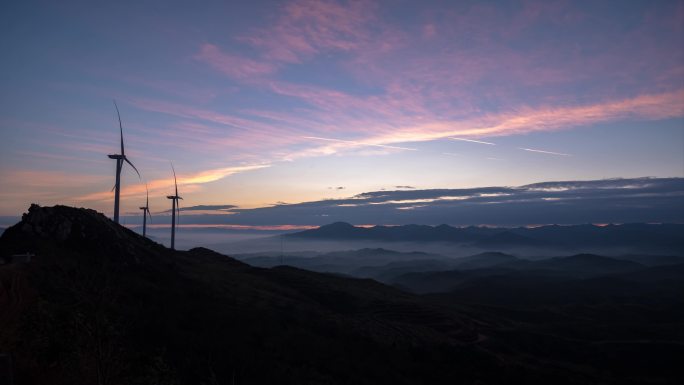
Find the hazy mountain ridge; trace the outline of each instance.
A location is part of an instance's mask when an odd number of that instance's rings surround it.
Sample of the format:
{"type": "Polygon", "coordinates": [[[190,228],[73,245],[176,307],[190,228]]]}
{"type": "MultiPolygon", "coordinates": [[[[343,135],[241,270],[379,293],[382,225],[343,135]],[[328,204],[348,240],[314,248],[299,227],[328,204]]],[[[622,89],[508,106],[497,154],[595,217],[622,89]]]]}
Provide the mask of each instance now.
{"type": "Polygon", "coordinates": [[[468,271],[494,268],[512,273],[519,271],[535,271],[540,274],[556,276],[591,277],[635,271],[652,266],[675,265],[684,263],[684,257],[651,255],[633,255],[609,257],[589,254],[576,254],[568,256],[556,257],[549,256],[542,258],[529,259],[499,252],[486,252],[466,257],[454,258],[431,253],[413,252],[399,252],[386,249],[366,249],[322,253],[310,252],[279,255],[275,253],[236,255],[237,258],[251,265],[261,267],[275,267],[283,264],[313,271],[348,275],[363,278],[372,278],[385,283],[393,284],[397,278],[403,274],[440,272],[449,270],[468,271]]]}
{"type": "Polygon", "coordinates": [[[581,247],[590,247],[620,250],[623,255],[627,251],[672,254],[684,256],[684,240],[681,236],[684,232],[684,224],[629,224],[600,226],[592,225],[569,225],[565,226],[553,225],[534,227],[499,228],[485,227],[467,227],[459,228],[446,225],[433,226],[419,225],[355,227],[347,223],[339,222],[313,229],[285,235],[291,239],[314,240],[371,240],[389,242],[441,242],[466,245],[484,249],[495,250],[505,248],[523,247],[530,248],[554,248],[560,250],[572,250],[581,247]]]}
{"type": "Polygon", "coordinates": [[[684,275],[677,275],[680,269],[684,264],[684,258],[661,258],[666,262],[674,262],[668,265],[654,267],[628,260],[588,254],[581,254],[564,257],[556,257],[539,260],[526,260],[498,253],[485,253],[463,259],[463,263],[457,264],[455,269],[417,272],[413,272],[398,276],[388,282],[408,290],[420,293],[437,292],[446,292],[454,290],[460,285],[486,277],[503,281],[510,279],[528,279],[532,282],[536,281],[541,282],[583,280],[596,278],[617,279],[626,279],[630,277],[639,277],[652,271],[672,269],[671,274],[684,283],[684,275]]]}

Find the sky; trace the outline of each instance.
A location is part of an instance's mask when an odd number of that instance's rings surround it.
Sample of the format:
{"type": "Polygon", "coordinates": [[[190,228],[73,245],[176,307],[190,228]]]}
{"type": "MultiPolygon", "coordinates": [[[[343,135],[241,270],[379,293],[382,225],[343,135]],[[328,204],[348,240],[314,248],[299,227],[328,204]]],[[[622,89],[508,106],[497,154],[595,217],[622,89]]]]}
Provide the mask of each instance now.
{"type": "MultiPolygon", "coordinates": [[[[153,214],[171,208],[166,196],[174,192],[170,161],[177,171],[182,206],[215,205],[260,212],[288,207],[294,211],[304,203],[351,199],[385,191],[420,191],[524,186],[549,181],[586,181],[619,178],[684,178],[684,1],[295,1],[227,1],[13,2],[4,6],[0,21],[0,216],[18,216],[32,203],[84,206],[112,215],[115,162],[106,155],[118,153],[118,126],[113,99],[121,112],[127,155],[142,174],[141,180],[129,166],[122,171],[122,211],[133,217],[144,202],[147,182],[153,214]]],[[[668,192],[665,204],[681,215],[683,186],[675,180],[678,192],[668,192]]],[[[315,224],[323,220],[278,220],[271,215],[245,224],[315,224]]],[[[375,218],[351,215],[349,221],[365,224],[375,218]]],[[[660,205],[662,215],[649,220],[673,220],[660,205]]],[[[421,217],[423,222],[440,222],[434,217],[421,217]]],[[[490,218],[474,218],[474,222],[487,224],[490,218]]],[[[222,223],[230,224],[234,215],[227,214],[222,223]]]]}
{"type": "MultiPolygon", "coordinates": [[[[462,227],[474,225],[504,227],[584,224],[589,223],[599,225],[633,223],[684,223],[684,178],[621,178],[587,181],[545,182],[513,187],[488,187],[457,189],[416,189],[406,188],[364,193],[348,198],[330,199],[246,209],[229,205],[203,206],[189,206],[180,210],[184,225],[198,229],[215,228],[231,230],[293,231],[338,222],[349,222],[360,226],[423,224],[433,225],[446,224],[462,227]]],[[[140,225],[140,215],[126,217],[127,224],[140,225]]]]}

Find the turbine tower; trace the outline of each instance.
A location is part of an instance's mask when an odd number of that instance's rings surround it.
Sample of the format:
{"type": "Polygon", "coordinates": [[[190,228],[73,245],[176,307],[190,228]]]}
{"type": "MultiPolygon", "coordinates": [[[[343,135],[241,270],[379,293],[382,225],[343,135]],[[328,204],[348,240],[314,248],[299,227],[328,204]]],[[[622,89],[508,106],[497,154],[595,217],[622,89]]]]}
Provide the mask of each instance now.
{"type": "Polygon", "coordinates": [[[143,237],[147,236],[146,235],[146,224],[148,214],[151,220],[151,214],[149,208],[149,192],[146,183],[146,205],[143,207],[138,208],[142,210],[143,210],[143,237]]]}
{"type": "Polygon", "coordinates": [[[175,249],[175,238],[176,216],[176,212],[180,217],[180,208],[178,200],[183,198],[178,195],[178,191],[175,170],[172,163],[171,165],[174,176],[175,191],[175,195],[171,196],[167,196],[167,198],[172,200],[172,215],[171,238],[171,249],[175,249]]]}
{"type": "Polygon", "coordinates": [[[115,190],[114,211],[114,222],[119,223],[119,208],[120,198],[121,172],[123,167],[123,163],[126,162],[134,169],[140,178],[140,175],[137,169],[128,159],[125,155],[124,148],[123,134],[122,129],[122,125],[119,111],[115,101],[114,102],[115,108],[117,112],[118,119],[120,128],[120,138],[121,154],[111,154],[107,156],[111,159],[116,159],[116,181],[113,190],[115,190]]]}

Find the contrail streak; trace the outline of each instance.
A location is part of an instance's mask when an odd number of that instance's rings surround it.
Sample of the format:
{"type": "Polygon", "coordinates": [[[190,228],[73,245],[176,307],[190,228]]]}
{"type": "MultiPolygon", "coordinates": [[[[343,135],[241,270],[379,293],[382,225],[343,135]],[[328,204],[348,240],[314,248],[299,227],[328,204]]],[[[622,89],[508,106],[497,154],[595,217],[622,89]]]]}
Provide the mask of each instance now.
{"type": "Polygon", "coordinates": [[[539,150],[535,149],[523,148],[518,148],[518,149],[526,151],[539,153],[555,155],[564,156],[572,156],[569,154],[561,153],[549,151],[539,150]]]}
{"type": "Polygon", "coordinates": [[[305,136],[302,138],[309,139],[335,142],[351,144],[359,146],[368,146],[384,148],[393,149],[413,151],[417,151],[417,149],[403,147],[387,145],[362,142],[346,140],[326,138],[309,136],[305,136]]]}
{"type": "Polygon", "coordinates": [[[475,140],[462,138],[450,137],[448,138],[452,140],[453,140],[469,142],[481,144],[492,145],[496,145],[496,144],[489,142],[475,140]]]}

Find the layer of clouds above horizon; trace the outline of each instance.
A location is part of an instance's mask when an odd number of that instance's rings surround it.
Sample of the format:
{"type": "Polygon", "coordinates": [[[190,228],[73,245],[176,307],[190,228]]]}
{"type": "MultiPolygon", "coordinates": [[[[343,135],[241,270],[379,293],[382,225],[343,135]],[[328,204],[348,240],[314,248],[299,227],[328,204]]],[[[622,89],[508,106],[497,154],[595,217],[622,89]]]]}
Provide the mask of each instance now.
{"type": "MultiPolygon", "coordinates": [[[[684,1],[501,1],[403,2],[293,0],[284,2],[16,2],[7,5],[0,16],[0,215],[19,215],[32,202],[90,207],[111,215],[115,164],[105,156],[119,151],[113,98],[121,109],[127,153],[148,184],[153,213],[170,209],[166,197],[174,189],[169,161],[175,164],[184,207],[203,206],[195,214],[205,214],[222,205],[223,217],[241,218],[239,224],[323,224],[337,218],[355,223],[454,223],[438,216],[471,218],[475,223],[548,223],[554,211],[563,216],[550,222],[575,222],[568,207],[576,207],[577,222],[681,220],[680,179],[657,179],[674,183],[679,192],[616,189],[614,204],[592,208],[592,202],[604,202],[612,188],[529,191],[526,188],[491,188],[506,197],[480,195],[477,186],[524,186],[549,180],[598,180],[607,178],[684,177],[684,1]],[[509,208],[522,216],[500,215],[493,207],[509,208]],[[325,206],[325,202],[369,203],[357,206],[325,206]],[[615,219],[590,219],[591,209],[615,219]],[[413,204],[375,203],[391,201],[424,200],[413,204]],[[447,200],[429,194],[470,198],[447,200]],[[312,215],[330,215],[312,223],[312,215]],[[634,191],[658,196],[633,196],[634,191]]],[[[123,169],[122,211],[132,213],[145,202],[145,185],[130,168],[123,169]]]]}
{"type": "MultiPolygon", "coordinates": [[[[458,226],[479,225],[502,226],[521,226],[554,224],[659,223],[684,223],[684,178],[638,178],[582,181],[546,182],[517,187],[488,187],[460,189],[400,190],[370,192],[347,198],[325,200],[291,204],[281,204],[265,208],[243,209],[227,206],[217,206],[212,213],[206,206],[185,208],[183,224],[190,227],[215,225],[224,226],[228,229],[278,229],[298,229],[338,222],[346,222],[358,225],[448,224],[458,226]]],[[[126,218],[128,224],[132,225],[140,220],[139,216],[133,215],[126,218]]]]}

